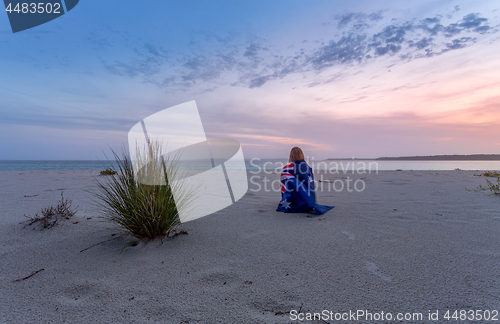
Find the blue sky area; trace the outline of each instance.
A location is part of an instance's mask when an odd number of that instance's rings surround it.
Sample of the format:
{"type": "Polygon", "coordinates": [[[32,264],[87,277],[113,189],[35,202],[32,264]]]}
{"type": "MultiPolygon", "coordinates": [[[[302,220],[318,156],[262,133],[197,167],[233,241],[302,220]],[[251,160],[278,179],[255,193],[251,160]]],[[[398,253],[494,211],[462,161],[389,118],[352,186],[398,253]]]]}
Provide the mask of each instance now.
{"type": "Polygon", "coordinates": [[[233,138],[242,143],[245,157],[286,158],[291,147],[297,145],[316,158],[449,154],[500,153],[500,116],[499,1],[493,1],[309,1],[108,1],[82,0],[72,11],[46,24],[13,35],[6,13],[0,15],[0,159],[95,159],[127,145],[127,132],[140,120],[158,111],[187,101],[196,100],[207,135],[233,138]]]}

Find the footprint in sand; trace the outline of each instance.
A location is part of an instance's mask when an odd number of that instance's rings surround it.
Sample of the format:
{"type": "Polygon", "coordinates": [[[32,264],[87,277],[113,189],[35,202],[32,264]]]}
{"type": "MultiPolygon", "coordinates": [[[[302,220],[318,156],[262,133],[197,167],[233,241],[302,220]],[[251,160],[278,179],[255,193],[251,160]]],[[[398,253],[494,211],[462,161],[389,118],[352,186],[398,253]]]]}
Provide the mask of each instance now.
{"type": "Polygon", "coordinates": [[[355,240],[355,235],[353,233],[343,230],[342,233],[346,235],[347,235],[347,237],[351,240],[355,240]]]}
{"type": "Polygon", "coordinates": [[[376,265],[376,264],[372,262],[366,261],[365,264],[366,264],[365,269],[369,271],[371,273],[381,278],[382,280],[387,281],[391,281],[391,279],[390,277],[383,274],[376,265]]]}

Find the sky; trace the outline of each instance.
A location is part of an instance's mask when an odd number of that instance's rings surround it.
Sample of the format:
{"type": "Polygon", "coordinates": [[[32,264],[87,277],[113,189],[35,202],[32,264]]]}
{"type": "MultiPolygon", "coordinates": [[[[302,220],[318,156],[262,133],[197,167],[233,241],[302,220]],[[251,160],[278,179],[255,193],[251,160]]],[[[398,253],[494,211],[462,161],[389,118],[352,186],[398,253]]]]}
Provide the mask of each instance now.
{"type": "Polygon", "coordinates": [[[40,26],[13,34],[6,14],[0,14],[0,160],[95,160],[127,146],[127,133],[136,123],[150,115],[172,106],[195,100],[207,136],[231,138],[240,142],[246,158],[286,158],[291,147],[300,146],[313,159],[448,154],[500,154],[500,32],[500,3],[496,1],[337,1],[182,1],[82,0],[74,9],[61,17],[40,26]]]}

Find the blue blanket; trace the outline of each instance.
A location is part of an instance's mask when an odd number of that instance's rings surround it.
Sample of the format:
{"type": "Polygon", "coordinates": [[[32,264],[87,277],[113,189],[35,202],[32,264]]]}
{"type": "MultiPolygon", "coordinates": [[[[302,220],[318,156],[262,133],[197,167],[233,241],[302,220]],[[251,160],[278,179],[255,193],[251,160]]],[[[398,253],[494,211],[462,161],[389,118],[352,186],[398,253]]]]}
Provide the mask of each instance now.
{"type": "Polygon", "coordinates": [[[312,170],[304,160],[298,160],[283,167],[281,175],[281,200],[276,210],[284,212],[303,213],[310,213],[320,215],[325,213],[335,206],[330,206],[320,205],[316,203],[314,178],[312,170]]]}

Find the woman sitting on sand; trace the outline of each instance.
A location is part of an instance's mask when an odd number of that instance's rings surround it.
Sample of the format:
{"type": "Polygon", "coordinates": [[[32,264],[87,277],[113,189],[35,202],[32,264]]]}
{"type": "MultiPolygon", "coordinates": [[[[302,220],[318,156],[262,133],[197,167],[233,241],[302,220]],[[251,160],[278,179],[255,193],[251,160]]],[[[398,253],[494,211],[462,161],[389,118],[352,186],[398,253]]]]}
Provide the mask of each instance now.
{"type": "Polygon", "coordinates": [[[318,215],[324,214],[335,206],[316,205],[315,186],[313,173],[311,168],[304,159],[304,155],[302,151],[299,147],[293,147],[290,152],[289,163],[283,167],[281,174],[281,200],[277,207],[276,211],[301,213],[306,212],[318,215]]]}

